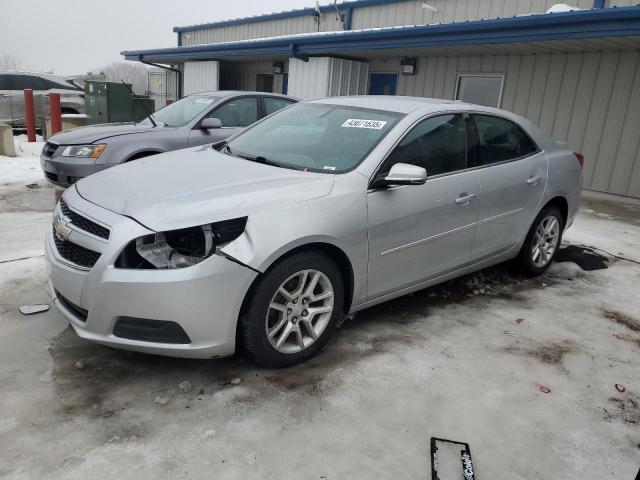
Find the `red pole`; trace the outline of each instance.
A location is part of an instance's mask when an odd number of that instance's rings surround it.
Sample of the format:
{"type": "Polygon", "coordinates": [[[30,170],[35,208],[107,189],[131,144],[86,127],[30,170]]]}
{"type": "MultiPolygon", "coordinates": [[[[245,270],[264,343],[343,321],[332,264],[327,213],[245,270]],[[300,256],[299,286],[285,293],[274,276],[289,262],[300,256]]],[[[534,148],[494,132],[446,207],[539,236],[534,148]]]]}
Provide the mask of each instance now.
{"type": "Polygon", "coordinates": [[[171,99],[165,99],[165,106],[167,106],[173,103],[175,101],[171,99]]]}
{"type": "Polygon", "coordinates": [[[60,93],[49,93],[50,110],[51,134],[59,133],[62,129],[61,109],[60,98],[60,93]]]}
{"type": "Polygon", "coordinates": [[[33,93],[32,89],[24,89],[24,97],[25,113],[27,130],[28,142],[36,142],[35,121],[35,115],[34,106],[33,93]]]}

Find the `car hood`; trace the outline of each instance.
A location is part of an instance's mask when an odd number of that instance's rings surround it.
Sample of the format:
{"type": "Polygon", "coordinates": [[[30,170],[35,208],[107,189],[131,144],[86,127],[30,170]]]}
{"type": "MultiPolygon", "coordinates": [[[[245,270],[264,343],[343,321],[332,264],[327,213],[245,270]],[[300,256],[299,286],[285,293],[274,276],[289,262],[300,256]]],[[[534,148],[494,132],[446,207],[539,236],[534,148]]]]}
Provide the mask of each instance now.
{"type": "Polygon", "coordinates": [[[146,227],[156,231],[177,229],[244,216],[325,196],[332,191],[334,175],[299,171],[266,165],[226,155],[206,146],[175,151],[126,163],[92,175],[76,183],[77,192],[86,200],[119,214],[133,218],[146,227]]]}
{"type": "Polygon", "coordinates": [[[149,134],[166,132],[173,128],[163,127],[154,127],[151,125],[144,125],[133,123],[112,123],[110,124],[104,124],[81,127],[63,131],[50,137],[50,141],[60,145],[89,144],[113,137],[124,135],[147,133],[149,134]]]}

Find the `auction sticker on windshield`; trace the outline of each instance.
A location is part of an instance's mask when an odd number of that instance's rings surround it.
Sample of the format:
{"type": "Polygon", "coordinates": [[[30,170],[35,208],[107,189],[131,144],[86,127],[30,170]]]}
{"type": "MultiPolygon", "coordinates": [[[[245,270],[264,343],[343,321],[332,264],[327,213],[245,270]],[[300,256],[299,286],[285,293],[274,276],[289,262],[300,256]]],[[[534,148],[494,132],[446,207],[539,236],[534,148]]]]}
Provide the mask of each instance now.
{"type": "Polygon", "coordinates": [[[380,130],[388,123],[385,121],[374,120],[360,119],[348,119],[340,126],[347,128],[355,128],[376,129],[380,130]]]}

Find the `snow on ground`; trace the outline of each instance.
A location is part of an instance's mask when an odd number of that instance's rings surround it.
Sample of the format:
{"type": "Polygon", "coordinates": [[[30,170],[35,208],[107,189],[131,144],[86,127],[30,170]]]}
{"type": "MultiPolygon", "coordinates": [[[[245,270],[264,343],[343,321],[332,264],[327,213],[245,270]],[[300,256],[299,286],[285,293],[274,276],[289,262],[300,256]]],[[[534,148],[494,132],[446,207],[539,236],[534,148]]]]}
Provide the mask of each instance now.
{"type": "MultiPolygon", "coordinates": [[[[39,146],[17,138],[18,159],[0,158],[0,356],[0,478],[20,480],[31,478],[63,479],[108,478],[183,478],[266,479],[347,478],[414,479],[427,477],[429,438],[435,436],[470,442],[478,478],[538,479],[631,478],[637,473],[640,417],[640,317],[640,265],[611,258],[605,270],[584,271],[573,262],[555,263],[543,277],[525,280],[500,266],[368,309],[342,327],[319,356],[300,366],[279,370],[262,370],[239,356],[229,359],[198,361],[162,358],[119,351],[81,340],[55,309],[28,317],[18,314],[20,304],[48,303],[46,261],[41,257],[2,262],[42,254],[44,233],[51,227],[51,211],[61,190],[45,183],[37,160],[39,146]],[[193,385],[189,393],[178,388],[185,379],[193,385]],[[273,452],[290,452],[285,462],[273,452]],[[234,376],[243,380],[238,386],[229,382],[234,376]]],[[[564,240],[573,244],[586,244],[637,259],[640,240],[640,206],[586,202],[564,240]]]]}
{"type": "Polygon", "coordinates": [[[0,192],[11,184],[22,183],[36,183],[47,184],[40,167],[39,156],[45,142],[43,141],[41,136],[37,136],[37,141],[33,143],[28,143],[26,135],[19,135],[14,137],[14,141],[17,157],[11,157],[0,155],[0,192]]]}
{"type": "Polygon", "coordinates": [[[40,166],[39,156],[44,144],[42,137],[38,136],[37,142],[29,143],[26,135],[19,135],[14,137],[16,157],[0,156],[0,226],[0,243],[3,247],[0,251],[0,261],[39,255],[43,255],[44,234],[51,220],[51,211],[61,191],[46,181],[40,166]],[[22,233],[15,236],[16,230],[22,233]]]}

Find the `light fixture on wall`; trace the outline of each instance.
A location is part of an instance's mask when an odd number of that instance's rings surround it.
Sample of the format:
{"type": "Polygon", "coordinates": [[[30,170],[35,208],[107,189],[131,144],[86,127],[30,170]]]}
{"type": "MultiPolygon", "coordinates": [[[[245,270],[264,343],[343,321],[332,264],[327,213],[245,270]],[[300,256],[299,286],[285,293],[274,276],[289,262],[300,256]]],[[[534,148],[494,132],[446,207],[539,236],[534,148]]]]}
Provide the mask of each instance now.
{"type": "Polygon", "coordinates": [[[284,71],[284,65],[282,61],[275,61],[277,62],[273,62],[273,73],[276,74],[282,74],[284,71]]]}
{"type": "Polygon", "coordinates": [[[404,75],[414,75],[416,72],[416,67],[417,61],[415,57],[403,57],[400,62],[401,68],[401,73],[404,75]]]}

